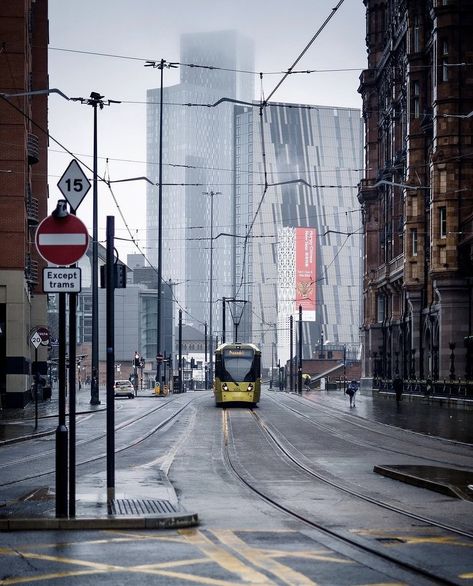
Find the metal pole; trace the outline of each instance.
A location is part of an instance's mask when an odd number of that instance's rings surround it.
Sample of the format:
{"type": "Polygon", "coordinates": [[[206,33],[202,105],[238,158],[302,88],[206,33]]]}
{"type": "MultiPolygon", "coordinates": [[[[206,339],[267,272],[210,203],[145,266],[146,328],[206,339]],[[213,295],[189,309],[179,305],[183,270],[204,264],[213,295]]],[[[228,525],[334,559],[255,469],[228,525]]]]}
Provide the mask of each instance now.
{"type": "Polygon", "coordinates": [[[178,376],[179,392],[182,393],[183,391],[182,368],[182,311],[183,310],[179,309],[179,319],[178,342],[179,349],[178,368],[178,376]]]}
{"type": "Polygon", "coordinates": [[[213,309],[212,305],[213,297],[213,202],[214,192],[210,191],[211,204],[210,227],[210,258],[209,277],[210,281],[209,294],[209,376],[210,384],[212,384],[213,376],[213,309]]]}
{"type": "Polygon", "coordinates": [[[293,377],[293,318],[292,314],[289,318],[290,324],[290,360],[289,381],[289,386],[290,392],[294,392],[293,377]]]}
{"type": "Polygon", "coordinates": [[[204,334],[205,356],[205,362],[206,366],[205,375],[205,388],[208,389],[209,387],[208,366],[207,362],[208,360],[208,337],[207,326],[207,322],[205,322],[204,327],[204,334]]]}
{"type": "Polygon", "coordinates": [[[222,343],[225,343],[226,331],[226,318],[225,313],[226,297],[223,297],[222,300],[223,304],[222,309],[222,343]]]}
{"type": "Polygon", "coordinates": [[[75,517],[76,511],[76,355],[77,333],[77,322],[76,318],[77,304],[77,293],[70,293],[69,296],[69,517],[75,517]]]}
{"type": "Polygon", "coordinates": [[[91,395],[90,404],[96,405],[100,404],[99,395],[99,362],[98,339],[99,320],[98,319],[98,184],[97,180],[98,166],[97,137],[97,107],[99,103],[96,99],[90,102],[93,107],[94,116],[93,145],[93,231],[92,254],[92,277],[91,281],[92,291],[92,351],[91,364],[92,368],[91,385],[91,395]]]}
{"type": "Polygon", "coordinates": [[[271,361],[271,367],[270,384],[269,388],[272,390],[273,386],[273,378],[274,360],[274,343],[272,344],[271,361]]]}
{"type": "Polygon", "coordinates": [[[299,338],[298,343],[299,349],[298,353],[299,357],[298,364],[298,393],[302,396],[302,305],[299,305],[299,338]]]}
{"type": "Polygon", "coordinates": [[[107,216],[106,233],[107,246],[106,251],[106,380],[107,414],[106,422],[107,438],[107,502],[115,498],[115,434],[114,399],[114,361],[115,357],[114,352],[114,285],[114,216],[107,216]]]}
{"type": "Polygon", "coordinates": [[[344,388],[344,394],[346,391],[346,345],[344,345],[343,361],[344,371],[344,384],[343,382],[344,388]]]}
{"type": "MultiPolygon", "coordinates": [[[[161,306],[161,301],[162,293],[161,289],[162,277],[162,155],[163,133],[163,72],[165,60],[161,58],[160,65],[160,116],[159,139],[159,150],[158,171],[159,175],[158,190],[158,256],[157,311],[157,355],[158,357],[162,354],[161,339],[161,327],[162,323],[161,306]]],[[[157,366],[156,380],[160,386],[162,385],[161,376],[161,362],[158,358],[157,366]]]]}
{"type": "Polygon", "coordinates": [[[66,293],[59,293],[59,314],[58,333],[59,337],[58,368],[58,381],[59,385],[58,394],[59,404],[58,402],[59,415],[58,426],[56,430],[56,477],[55,481],[56,489],[56,517],[67,517],[67,492],[68,478],[67,474],[68,460],[68,454],[67,450],[68,442],[68,430],[66,426],[66,316],[66,293]]]}
{"type": "Polygon", "coordinates": [[[34,429],[37,430],[38,428],[38,400],[39,382],[38,359],[38,350],[36,346],[35,349],[35,374],[34,378],[35,382],[34,381],[35,397],[35,425],[34,429]]]}

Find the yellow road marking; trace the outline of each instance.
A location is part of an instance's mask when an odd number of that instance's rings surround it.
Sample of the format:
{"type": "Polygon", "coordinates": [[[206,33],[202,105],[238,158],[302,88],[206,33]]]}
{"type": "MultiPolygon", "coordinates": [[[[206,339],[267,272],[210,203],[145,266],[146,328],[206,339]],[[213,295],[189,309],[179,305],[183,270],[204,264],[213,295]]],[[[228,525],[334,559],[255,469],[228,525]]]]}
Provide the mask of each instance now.
{"type": "Polygon", "coordinates": [[[225,549],[215,544],[198,530],[183,530],[181,533],[189,543],[198,548],[213,561],[228,571],[238,575],[240,579],[248,583],[261,584],[274,584],[267,577],[241,562],[240,560],[225,549]]]}
{"type": "Polygon", "coordinates": [[[91,575],[99,573],[105,573],[105,571],[101,572],[97,572],[96,570],[82,570],[84,571],[72,572],[73,573],[65,572],[55,573],[23,577],[13,578],[0,579],[0,586],[6,586],[24,583],[40,581],[58,579],[73,576],[80,576],[91,575]]]}
{"type": "Polygon", "coordinates": [[[272,573],[284,582],[290,585],[307,586],[317,584],[304,575],[266,556],[263,551],[249,546],[242,540],[235,535],[231,530],[225,530],[221,531],[211,531],[223,544],[237,551],[254,565],[272,573]]]}
{"type": "Polygon", "coordinates": [[[383,544],[389,546],[396,546],[406,544],[412,544],[429,543],[446,545],[456,545],[464,547],[473,547],[473,544],[465,541],[462,541],[457,538],[449,536],[430,535],[411,535],[404,533],[399,529],[399,533],[389,532],[389,533],[377,530],[359,530],[361,531],[353,531],[361,536],[385,539],[396,539],[400,542],[387,543],[383,544]]]}
{"type": "Polygon", "coordinates": [[[466,573],[459,575],[459,578],[464,579],[473,579],[473,572],[469,572],[471,573],[466,573]]]}
{"type": "Polygon", "coordinates": [[[458,545],[466,547],[473,547],[473,544],[461,541],[453,537],[440,537],[442,536],[435,537],[421,536],[419,537],[404,537],[403,539],[406,543],[411,544],[428,543],[432,543],[446,545],[444,544],[453,545],[458,545]]]}
{"type": "MultiPolygon", "coordinates": [[[[201,584],[217,586],[241,586],[241,581],[237,582],[232,582],[225,580],[215,579],[208,577],[202,576],[198,576],[194,574],[189,574],[177,572],[167,571],[157,571],[155,572],[151,571],[148,573],[175,578],[182,580],[186,580],[191,582],[195,582],[201,584]]],[[[266,584],[270,584],[267,581],[266,584]]]]}
{"type": "Polygon", "coordinates": [[[286,558],[290,557],[331,562],[331,563],[348,564],[357,563],[352,560],[335,557],[336,554],[332,555],[328,552],[306,551],[283,551],[259,550],[269,557],[274,558],[286,558]]]}
{"type": "Polygon", "coordinates": [[[186,559],[173,561],[136,566],[132,569],[139,571],[156,570],[167,568],[179,567],[182,566],[209,563],[209,560],[206,558],[195,558],[193,559],[186,559]]]}
{"type": "Polygon", "coordinates": [[[49,561],[72,565],[85,566],[100,572],[105,571],[110,572],[127,570],[128,568],[121,566],[81,560],[59,556],[53,556],[28,552],[13,552],[20,556],[27,559],[36,559],[45,561],[49,561]]]}

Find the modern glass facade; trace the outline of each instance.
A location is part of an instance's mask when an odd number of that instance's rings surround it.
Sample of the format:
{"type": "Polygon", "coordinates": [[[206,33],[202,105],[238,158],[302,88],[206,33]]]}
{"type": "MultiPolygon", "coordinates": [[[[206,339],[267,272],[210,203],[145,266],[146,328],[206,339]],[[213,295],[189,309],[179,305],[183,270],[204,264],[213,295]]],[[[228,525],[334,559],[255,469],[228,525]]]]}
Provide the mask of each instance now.
{"type": "Polygon", "coordinates": [[[361,221],[356,187],[361,177],[362,135],[360,111],[356,109],[285,104],[271,104],[264,108],[262,122],[258,108],[237,108],[235,116],[235,229],[242,237],[235,245],[236,295],[245,297],[250,304],[244,335],[261,346],[266,366],[271,362],[271,353],[276,348],[281,364],[289,358],[289,315],[298,320],[295,286],[295,244],[294,227],[315,228],[315,321],[303,321],[303,357],[312,358],[320,343],[358,345],[360,314],[361,221]],[[244,238],[250,226],[249,238],[244,238]]]}

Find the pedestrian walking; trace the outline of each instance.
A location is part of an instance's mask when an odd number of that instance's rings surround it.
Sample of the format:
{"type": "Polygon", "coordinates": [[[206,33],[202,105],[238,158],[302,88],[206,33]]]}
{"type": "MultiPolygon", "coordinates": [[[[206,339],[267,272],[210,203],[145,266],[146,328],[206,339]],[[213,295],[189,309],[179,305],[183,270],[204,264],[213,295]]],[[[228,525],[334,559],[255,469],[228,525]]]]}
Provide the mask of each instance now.
{"type": "Polygon", "coordinates": [[[398,375],[393,381],[393,387],[395,394],[396,398],[396,402],[398,403],[402,400],[403,386],[403,381],[398,375]]]}
{"type": "Polygon", "coordinates": [[[348,385],[346,392],[348,394],[350,402],[350,408],[355,406],[355,396],[358,389],[358,383],[359,382],[352,380],[348,385]]]}

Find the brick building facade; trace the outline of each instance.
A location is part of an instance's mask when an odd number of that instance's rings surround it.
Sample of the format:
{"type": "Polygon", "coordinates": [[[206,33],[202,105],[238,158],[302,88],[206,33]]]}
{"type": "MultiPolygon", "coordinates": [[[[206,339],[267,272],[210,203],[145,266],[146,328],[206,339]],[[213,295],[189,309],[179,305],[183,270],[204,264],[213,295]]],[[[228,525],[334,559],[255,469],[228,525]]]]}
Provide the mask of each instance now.
{"type": "MultiPolygon", "coordinates": [[[[47,95],[27,96],[10,96],[48,88],[48,29],[47,0],[1,0],[0,5],[0,262],[0,405],[4,407],[22,406],[30,400],[31,371],[34,349],[30,343],[30,335],[33,328],[47,325],[46,298],[41,289],[41,271],[43,264],[36,252],[34,244],[34,232],[39,221],[47,215],[48,184],[47,179],[47,95]]],[[[47,349],[40,346],[38,359],[41,372],[46,372],[47,349]]]]}
{"type": "Polygon", "coordinates": [[[365,177],[359,185],[359,200],[362,206],[365,232],[364,268],[363,373],[365,377],[392,380],[397,374],[406,379],[434,380],[473,379],[472,322],[473,236],[473,3],[469,0],[363,0],[366,7],[368,68],[362,72],[359,91],[362,95],[365,126],[365,177]]]}

